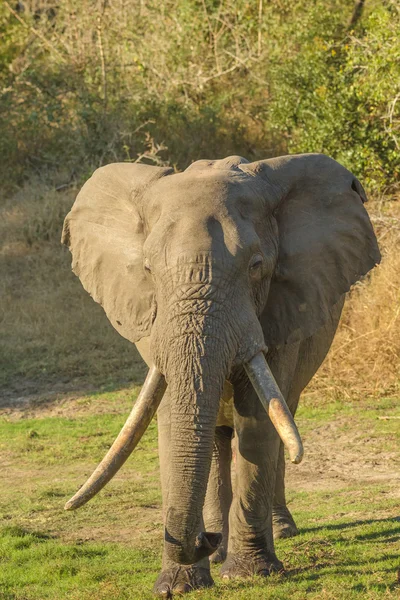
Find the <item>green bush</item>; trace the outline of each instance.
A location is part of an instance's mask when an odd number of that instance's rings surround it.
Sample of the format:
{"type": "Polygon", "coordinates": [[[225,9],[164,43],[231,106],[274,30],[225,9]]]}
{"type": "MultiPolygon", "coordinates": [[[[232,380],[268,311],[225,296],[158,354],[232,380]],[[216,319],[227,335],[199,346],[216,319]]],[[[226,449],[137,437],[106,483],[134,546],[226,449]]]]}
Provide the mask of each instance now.
{"type": "Polygon", "coordinates": [[[361,177],[372,187],[379,190],[399,181],[400,169],[400,38],[398,33],[400,26],[400,8],[396,2],[376,3],[358,32],[341,30],[337,23],[339,35],[321,36],[321,32],[328,32],[327,15],[320,11],[310,11],[306,28],[299,33],[301,51],[274,70],[272,79],[274,99],[267,116],[279,131],[285,131],[288,138],[288,149],[292,152],[311,152],[320,151],[331,155],[361,177]]]}
{"type": "Polygon", "coordinates": [[[280,153],[322,151],[334,156],[377,189],[396,182],[399,172],[399,144],[400,18],[397,0],[369,1],[353,32],[347,29],[354,7],[345,0],[307,0],[258,2],[245,0],[133,0],[93,1],[63,0],[54,8],[53,3],[41,1],[42,11],[34,13],[34,0],[25,0],[22,13],[5,1],[0,7],[0,149],[3,186],[18,183],[33,172],[45,176],[63,169],[67,180],[81,178],[98,165],[117,160],[143,160],[185,168],[193,159],[237,153],[255,159],[280,153]]]}

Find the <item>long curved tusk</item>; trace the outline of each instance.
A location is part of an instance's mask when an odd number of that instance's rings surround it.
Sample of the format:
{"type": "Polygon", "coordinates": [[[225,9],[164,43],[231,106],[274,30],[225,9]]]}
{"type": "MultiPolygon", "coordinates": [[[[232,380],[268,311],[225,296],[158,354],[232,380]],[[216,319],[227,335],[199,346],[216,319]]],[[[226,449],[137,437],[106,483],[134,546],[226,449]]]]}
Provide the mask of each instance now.
{"type": "Polygon", "coordinates": [[[106,455],[88,480],[79,490],[65,505],[65,510],[72,510],[78,508],[86,503],[104,487],[117,472],[127,459],[139,442],[151,421],[160,403],[167,386],[164,376],[160,373],[156,367],[152,366],[142,387],[141,391],[133,408],[121,431],[106,455]]]}
{"type": "Polygon", "coordinates": [[[276,429],[281,439],[288,450],[291,462],[297,464],[301,462],[304,452],[301,438],[291,413],[286,403],[269,367],[263,353],[260,352],[248,363],[244,365],[247,374],[260,400],[276,429]]]}

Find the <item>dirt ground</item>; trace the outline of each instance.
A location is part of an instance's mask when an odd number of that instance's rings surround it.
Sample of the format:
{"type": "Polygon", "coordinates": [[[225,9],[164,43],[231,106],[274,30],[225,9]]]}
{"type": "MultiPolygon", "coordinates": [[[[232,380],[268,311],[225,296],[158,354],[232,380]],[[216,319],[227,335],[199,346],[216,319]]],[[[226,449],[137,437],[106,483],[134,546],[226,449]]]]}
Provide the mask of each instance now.
{"type": "MultiPolygon", "coordinates": [[[[309,417],[303,415],[300,409],[300,414],[296,419],[299,429],[302,433],[305,449],[305,457],[301,465],[287,464],[287,489],[307,492],[313,490],[329,492],[356,484],[388,484],[388,496],[400,498],[400,453],[395,444],[391,450],[382,447],[379,439],[374,434],[368,435],[360,422],[359,427],[355,426],[354,415],[335,415],[330,422],[311,424],[309,417]]],[[[10,420],[18,420],[23,418],[64,417],[76,417],[95,412],[99,414],[113,412],[108,403],[96,398],[96,402],[82,403],[82,394],[92,392],[91,386],[67,386],[60,384],[54,384],[41,392],[0,398],[0,415],[10,420]]],[[[389,419],[398,417],[380,417],[375,418],[389,419]]],[[[129,390],[122,390],[122,394],[128,394],[129,390]]]]}
{"type": "MultiPolygon", "coordinates": [[[[391,451],[377,449],[377,440],[372,437],[365,437],[365,431],[354,432],[354,419],[350,417],[338,417],[334,422],[318,426],[307,434],[305,441],[305,461],[300,465],[296,466],[289,464],[287,468],[287,475],[288,489],[294,488],[298,491],[324,490],[329,491],[357,484],[388,483],[388,491],[397,481],[397,489],[387,493],[400,498],[400,458],[398,448],[391,451]]],[[[302,419],[298,419],[298,424],[301,431],[302,419]]]]}

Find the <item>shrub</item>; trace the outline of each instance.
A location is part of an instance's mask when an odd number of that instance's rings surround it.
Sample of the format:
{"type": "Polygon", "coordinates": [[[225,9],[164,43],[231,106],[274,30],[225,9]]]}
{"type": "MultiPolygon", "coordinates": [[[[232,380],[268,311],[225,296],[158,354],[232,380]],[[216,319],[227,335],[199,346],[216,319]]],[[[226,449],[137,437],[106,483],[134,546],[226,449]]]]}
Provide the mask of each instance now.
{"type": "Polygon", "coordinates": [[[318,6],[308,13],[306,21],[297,34],[300,50],[282,64],[275,67],[272,83],[274,98],[268,112],[268,117],[277,129],[285,131],[288,139],[288,149],[293,152],[311,152],[320,151],[331,155],[354,172],[376,191],[398,183],[400,172],[400,38],[398,34],[400,23],[400,10],[397,2],[376,3],[357,32],[344,30],[339,20],[334,29],[329,15],[318,6]]]}

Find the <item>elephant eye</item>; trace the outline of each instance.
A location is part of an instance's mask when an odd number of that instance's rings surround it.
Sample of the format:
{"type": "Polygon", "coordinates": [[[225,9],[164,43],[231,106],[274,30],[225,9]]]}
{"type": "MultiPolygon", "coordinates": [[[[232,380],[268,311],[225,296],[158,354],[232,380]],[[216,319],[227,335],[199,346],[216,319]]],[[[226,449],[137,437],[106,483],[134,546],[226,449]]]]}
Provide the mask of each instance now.
{"type": "Polygon", "coordinates": [[[146,258],[144,261],[144,268],[146,272],[151,273],[151,268],[149,260],[146,258]]]}
{"type": "Polygon", "coordinates": [[[263,263],[263,257],[259,254],[255,254],[250,261],[249,266],[249,272],[251,277],[253,278],[257,278],[261,276],[263,263]]]}

